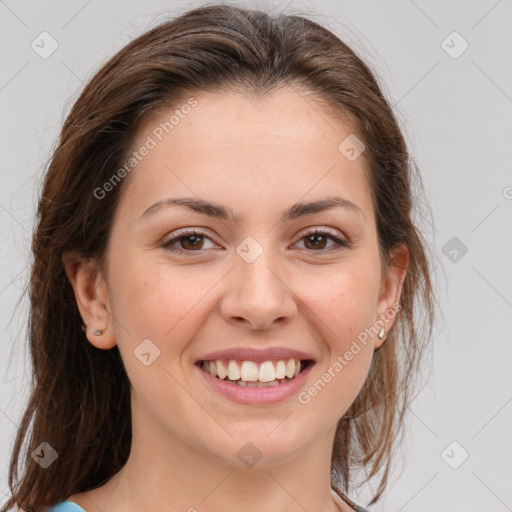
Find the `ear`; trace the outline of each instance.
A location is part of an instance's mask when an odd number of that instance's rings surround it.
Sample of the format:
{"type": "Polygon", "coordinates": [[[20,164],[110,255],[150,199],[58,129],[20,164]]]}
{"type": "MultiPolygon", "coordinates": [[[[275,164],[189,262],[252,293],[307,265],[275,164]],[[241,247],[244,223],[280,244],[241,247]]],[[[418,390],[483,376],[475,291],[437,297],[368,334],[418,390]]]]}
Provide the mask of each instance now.
{"type": "Polygon", "coordinates": [[[100,349],[109,349],[116,345],[116,341],[110,312],[110,306],[108,298],[107,285],[101,272],[96,263],[88,259],[84,259],[75,251],[69,251],[63,254],[62,259],[66,273],[74,291],[78,309],[86,327],[86,336],[92,345],[100,349]],[[104,330],[101,335],[93,334],[93,330],[104,330]]]}
{"type": "MultiPolygon", "coordinates": [[[[406,276],[409,257],[409,251],[405,245],[399,244],[393,248],[389,255],[390,259],[386,267],[382,278],[381,287],[378,304],[379,324],[383,324],[384,328],[388,333],[396,320],[402,289],[406,276]]],[[[385,341],[381,340],[377,335],[374,340],[374,348],[380,348],[385,341]]]]}

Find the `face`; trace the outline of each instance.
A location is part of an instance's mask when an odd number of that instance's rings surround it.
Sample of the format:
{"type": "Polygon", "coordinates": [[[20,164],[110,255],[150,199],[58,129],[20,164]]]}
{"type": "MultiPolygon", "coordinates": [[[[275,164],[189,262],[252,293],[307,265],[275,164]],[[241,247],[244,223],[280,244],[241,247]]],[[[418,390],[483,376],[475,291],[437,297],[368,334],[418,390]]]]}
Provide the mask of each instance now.
{"type": "MultiPolygon", "coordinates": [[[[88,338],[99,348],[118,346],[131,383],[133,421],[160,441],[191,447],[203,457],[215,457],[240,466],[240,450],[249,440],[262,456],[261,467],[293,456],[334,432],[336,424],[355,399],[368,374],[374,350],[383,343],[375,334],[363,336],[398,300],[397,278],[382,271],[373,206],[367,181],[365,155],[350,160],[338,147],[352,132],[349,126],[328,115],[312,97],[307,100],[292,89],[284,88],[261,100],[229,92],[195,95],[196,104],[166,133],[160,129],[175,109],[151,121],[140,132],[134,148],[139,148],[151,138],[155,143],[130,174],[115,215],[104,269],[95,282],[98,300],[79,304],[85,323],[108,328],[104,336],[88,338]],[[255,366],[258,379],[268,370],[273,378],[294,358],[309,362],[297,377],[263,389],[224,382],[202,370],[200,361],[232,360],[229,377],[237,377],[237,367],[250,380],[255,366]],[[339,197],[345,200],[328,208],[300,208],[306,204],[339,197]],[[185,198],[196,201],[189,208],[167,200],[185,198]],[[199,201],[217,205],[199,212],[199,201]],[[243,351],[214,354],[230,349],[243,351]],[[108,312],[96,307],[100,301],[108,312]]],[[[394,320],[383,323],[388,331],[394,320]]]]}

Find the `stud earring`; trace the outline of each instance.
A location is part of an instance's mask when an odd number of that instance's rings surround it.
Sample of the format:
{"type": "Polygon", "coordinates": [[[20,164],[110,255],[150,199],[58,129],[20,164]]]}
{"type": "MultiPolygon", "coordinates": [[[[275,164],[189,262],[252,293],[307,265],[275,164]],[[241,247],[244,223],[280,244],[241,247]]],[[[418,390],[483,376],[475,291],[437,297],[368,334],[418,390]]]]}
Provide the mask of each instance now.
{"type": "Polygon", "coordinates": [[[378,336],[383,342],[387,337],[387,332],[385,328],[381,328],[380,332],[379,332],[378,336]]]}
{"type": "MultiPolygon", "coordinates": [[[[99,336],[100,336],[105,332],[106,328],[102,329],[95,329],[91,331],[94,335],[99,336]]],[[[82,329],[84,333],[86,332],[86,328],[85,325],[82,325],[82,329]]]]}

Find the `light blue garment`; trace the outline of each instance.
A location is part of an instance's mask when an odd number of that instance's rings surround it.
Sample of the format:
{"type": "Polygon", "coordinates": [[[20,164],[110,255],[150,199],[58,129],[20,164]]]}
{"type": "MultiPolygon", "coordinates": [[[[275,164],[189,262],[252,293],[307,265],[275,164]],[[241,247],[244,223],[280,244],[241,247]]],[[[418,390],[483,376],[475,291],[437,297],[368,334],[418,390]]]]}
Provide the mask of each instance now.
{"type": "Polygon", "coordinates": [[[85,512],[83,508],[80,507],[80,506],[73,502],[67,501],[62,501],[52,507],[49,508],[47,512],[85,512]]]}
{"type": "MultiPolygon", "coordinates": [[[[79,506],[73,502],[63,501],[49,508],[47,512],[85,512],[84,509],[79,506]]],[[[352,502],[353,501],[348,500],[350,505],[353,506],[356,512],[368,512],[367,510],[359,506],[352,502]]]]}

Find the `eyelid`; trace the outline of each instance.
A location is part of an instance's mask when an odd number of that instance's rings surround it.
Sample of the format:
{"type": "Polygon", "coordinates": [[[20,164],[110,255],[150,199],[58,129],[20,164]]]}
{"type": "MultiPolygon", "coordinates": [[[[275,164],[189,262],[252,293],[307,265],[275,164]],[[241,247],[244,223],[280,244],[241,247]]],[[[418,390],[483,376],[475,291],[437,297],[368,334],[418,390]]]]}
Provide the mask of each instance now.
{"type": "Polygon", "coordinates": [[[347,237],[342,233],[332,228],[325,226],[312,226],[305,229],[299,232],[298,237],[299,240],[305,236],[309,234],[319,233],[331,235],[335,238],[343,237],[343,241],[348,242],[347,237]]]}
{"type": "Polygon", "coordinates": [[[210,233],[206,230],[202,228],[198,227],[187,227],[189,228],[184,228],[176,229],[178,230],[172,232],[173,237],[172,235],[171,241],[172,240],[179,237],[184,236],[195,234],[199,234],[210,237],[211,239],[210,233]]]}

